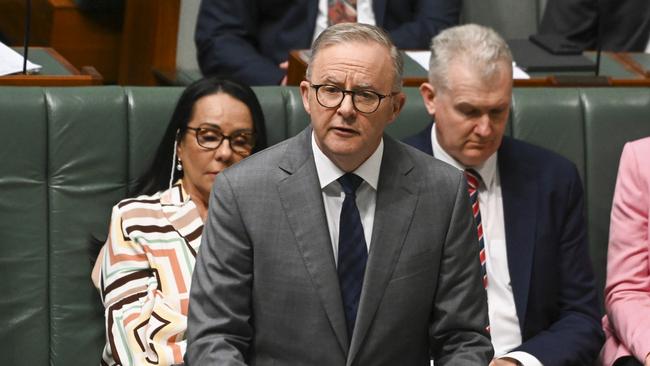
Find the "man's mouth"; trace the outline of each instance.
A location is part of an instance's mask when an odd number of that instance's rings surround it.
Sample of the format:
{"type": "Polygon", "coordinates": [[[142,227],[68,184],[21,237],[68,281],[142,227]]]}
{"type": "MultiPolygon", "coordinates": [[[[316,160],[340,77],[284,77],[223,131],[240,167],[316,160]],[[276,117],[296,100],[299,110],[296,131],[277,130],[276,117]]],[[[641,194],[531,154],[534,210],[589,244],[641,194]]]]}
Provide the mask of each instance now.
{"type": "Polygon", "coordinates": [[[358,134],[360,133],[353,129],[344,127],[334,127],[330,129],[333,130],[336,134],[344,136],[349,136],[360,135],[358,134]]]}

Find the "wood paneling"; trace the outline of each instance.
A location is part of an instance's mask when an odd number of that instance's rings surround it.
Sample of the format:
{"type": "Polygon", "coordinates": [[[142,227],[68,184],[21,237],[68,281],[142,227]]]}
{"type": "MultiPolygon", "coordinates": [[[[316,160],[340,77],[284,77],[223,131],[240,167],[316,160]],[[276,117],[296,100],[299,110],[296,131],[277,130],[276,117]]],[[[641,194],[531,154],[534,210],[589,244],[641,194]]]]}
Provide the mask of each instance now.
{"type": "MultiPolygon", "coordinates": [[[[174,69],[176,65],[176,49],[180,8],[180,0],[125,0],[124,13],[115,11],[81,11],[72,0],[32,0],[32,35],[30,45],[52,47],[78,68],[91,65],[103,76],[106,83],[119,83],[125,85],[157,85],[153,72],[154,68],[174,69]]],[[[0,0],[0,32],[8,39],[11,46],[19,46],[23,45],[25,0],[0,0]]]]}
{"type": "Polygon", "coordinates": [[[122,48],[119,83],[123,85],[157,85],[153,69],[173,69],[176,65],[176,49],[180,8],[180,0],[132,0],[126,2],[122,48]]]}
{"type": "Polygon", "coordinates": [[[52,24],[50,34],[50,45],[60,53],[74,65],[78,67],[92,65],[103,75],[107,83],[115,83],[118,79],[118,65],[122,35],[122,14],[115,12],[83,12],[78,9],[72,0],[49,0],[52,10],[52,24]]]}
{"type": "MultiPolygon", "coordinates": [[[[615,61],[620,63],[627,69],[633,73],[634,78],[620,78],[608,76],[566,76],[552,75],[541,77],[535,77],[528,79],[515,79],[513,83],[515,87],[599,87],[607,86],[626,87],[646,87],[650,86],[650,72],[645,71],[628,53],[607,53],[615,61]]],[[[289,54],[289,62],[287,84],[297,86],[304,79],[307,66],[307,62],[301,54],[299,50],[292,50],[289,54]]],[[[417,77],[405,75],[403,81],[403,86],[419,86],[423,83],[428,81],[426,77],[417,77]]],[[[170,76],[169,72],[163,75],[170,76]]]]}
{"type": "MultiPolygon", "coordinates": [[[[30,46],[45,46],[53,48],[78,68],[85,66],[91,66],[95,68],[105,77],[105,81],[109,83],[117,83],[122,25],[122,14],[115,12],[81,12],[72,0],[32,0],[32,32],[30,46]]],[[[24,41],[24,30],[25,0],[0,0],[0,30],[9,40],[11,46],[22,46],[24,41]]]]}
{"type": "Polygon", "coordinates": [[[0,85],[5,86],[79,86],[102,85],[102,77],[95,68],[88,66],[83,67],[79,70],[71,64],[61,55],[52,48],[42,48],[48,55],[66,69],[69,74],[65,75],[49,75],[46,73],[22,75],[23,74],[0,76],[0,85]]]}
{"type": "MultiPolygon", "coordinates": [[[[25,0],[0,0],[0,32],[9,40],[9,46],[22,46],[24,41],[25,0]]],[[[51,27],[51,10],[48,4],[48,0],[32,0],[32,17],[31,38],[30,45],[37,46],[47,46],[49,43],[49,31],[51,27]]]]}

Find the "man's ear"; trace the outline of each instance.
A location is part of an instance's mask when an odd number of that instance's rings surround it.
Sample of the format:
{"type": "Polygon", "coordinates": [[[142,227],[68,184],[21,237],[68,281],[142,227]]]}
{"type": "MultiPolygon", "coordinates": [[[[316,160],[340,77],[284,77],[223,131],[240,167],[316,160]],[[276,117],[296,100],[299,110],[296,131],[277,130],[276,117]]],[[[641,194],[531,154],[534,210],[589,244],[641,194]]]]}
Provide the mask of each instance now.
{"type": "Polygon", "coordinates": [[[436,92],[437,92],[436,88],[431,84],[427,82],[421,84],[419,88],[420,93],[424,104],[429,114],[432,118],[435,114],[435,97],[437,96],[436,92]]]}
{"type": "Polygon", "coordinates": [[[406,96],[403,92],[399,92],[399,93],[395,95],[391,98],[392,100],[392,112],[389,123],[392,123],[397,117],[403,108],[405,104],[406,100],[406,96]]]}
{"type": "Polygon", "coordinates": [[[303,80],[300,84],[300,91],[304,108],[307,113],[310,114],[309,96],[310,88],[311,90],[310,83],[307,81],[303,80]]]}

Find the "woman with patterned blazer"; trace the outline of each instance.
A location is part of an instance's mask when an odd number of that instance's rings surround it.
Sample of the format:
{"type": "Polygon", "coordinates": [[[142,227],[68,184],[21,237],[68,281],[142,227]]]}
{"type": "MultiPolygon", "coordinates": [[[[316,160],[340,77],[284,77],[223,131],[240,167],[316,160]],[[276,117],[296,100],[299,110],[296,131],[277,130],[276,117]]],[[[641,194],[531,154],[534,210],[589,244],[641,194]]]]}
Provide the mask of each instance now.
{"type": "Polygon", "coordinates": [[[213,181],[218,173],[266,145],[263,113],[257,99],[250,88],[231,81],[217,78],[201,79],[188,86],[180,98],[153,163],[136,190],[142,195],[119,202],[113,209],[108,238],[97,262],[101,269],[93,272],[93,278],[98,285],[105,308],[106,344],[102,357],[102,365],[168,365],[182,363],[186,347],[186,322],[191,278],[207,212],[208,200],[213,181]]]}

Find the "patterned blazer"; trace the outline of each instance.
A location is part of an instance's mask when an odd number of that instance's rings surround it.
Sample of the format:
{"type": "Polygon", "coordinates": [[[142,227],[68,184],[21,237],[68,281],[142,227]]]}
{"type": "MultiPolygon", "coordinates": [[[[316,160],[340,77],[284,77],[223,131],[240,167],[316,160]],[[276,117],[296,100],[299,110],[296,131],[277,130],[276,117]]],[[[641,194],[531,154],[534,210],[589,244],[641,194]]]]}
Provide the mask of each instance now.
{"type": "Polygon", "coordinates": [[[106,254],[102,263],[100,292],[105,309],[106,343],[102,358],[102,365],[168,365],[182,362],[186,347],[186,320],[191,279],[203,227],[203,223],[196,207],[179,181],[170,189],[151,196],[142,196],[121,201],[113,208],[109,234],[106,245],[106,254]]]}

